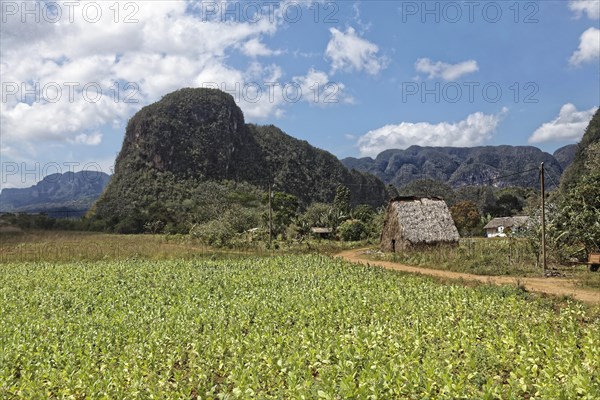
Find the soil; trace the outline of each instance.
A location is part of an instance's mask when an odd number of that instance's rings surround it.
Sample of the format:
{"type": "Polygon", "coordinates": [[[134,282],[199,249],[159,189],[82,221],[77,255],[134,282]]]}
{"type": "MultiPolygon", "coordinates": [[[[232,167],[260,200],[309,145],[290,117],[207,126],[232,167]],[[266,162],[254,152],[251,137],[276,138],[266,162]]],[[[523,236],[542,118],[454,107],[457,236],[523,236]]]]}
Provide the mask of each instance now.
{"type": "Polygon", "coordinates": [[[388,261],[381,261],[368,259],[364,253],[366,249],[354,249],[341,252],[335,256],[351,262],[368,265],[379,266],[389,269],[418,274],[436,277],[441,279],[475,281],[486,284],[505,285],[519,285],[524,287],[528,291],[560,296],[570,296],[575,299],[590,304],[600,304],[600,291],[581,288],[577,286],[577,281],[573,279],[552,277],[519,277],[499,276],[479,275],[420,267],[406,265],[388,261]]]}

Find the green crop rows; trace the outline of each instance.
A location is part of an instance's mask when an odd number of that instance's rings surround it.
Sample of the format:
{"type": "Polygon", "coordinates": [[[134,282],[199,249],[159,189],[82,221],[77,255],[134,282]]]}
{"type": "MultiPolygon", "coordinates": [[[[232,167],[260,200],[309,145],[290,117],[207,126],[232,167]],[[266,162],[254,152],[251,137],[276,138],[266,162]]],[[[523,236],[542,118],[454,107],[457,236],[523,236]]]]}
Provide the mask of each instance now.
{"type": "Polygon", "coordinates": [[[215,261],[135,261],[61,264],[39,263],[2,264],[0,282],[0,398],[246,398],[303,399],[483,398],[600,399],[600,321],[587,315],[583,306],[573,303],[557,310],[547,301],[530,299],[516,288],[468,287],[438,284],[428,279],[345,263],[323,256],[290,256],[275,258],[238,259],[215,261]]]}

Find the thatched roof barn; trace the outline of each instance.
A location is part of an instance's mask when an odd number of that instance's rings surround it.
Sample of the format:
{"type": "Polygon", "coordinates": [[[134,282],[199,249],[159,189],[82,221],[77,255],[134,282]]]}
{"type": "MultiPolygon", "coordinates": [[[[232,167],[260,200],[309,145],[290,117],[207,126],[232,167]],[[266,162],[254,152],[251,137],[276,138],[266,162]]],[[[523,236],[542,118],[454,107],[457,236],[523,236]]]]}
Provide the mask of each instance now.
{"type": "Polygon", "coordinates": [[[446,204],[442,199],[431,197],[398,197],[390,200],[381,237],[381,250],[389,252],[395,252],[409,248],[424,245],[449,244],[458,244],[459,234],[446,204]]]}

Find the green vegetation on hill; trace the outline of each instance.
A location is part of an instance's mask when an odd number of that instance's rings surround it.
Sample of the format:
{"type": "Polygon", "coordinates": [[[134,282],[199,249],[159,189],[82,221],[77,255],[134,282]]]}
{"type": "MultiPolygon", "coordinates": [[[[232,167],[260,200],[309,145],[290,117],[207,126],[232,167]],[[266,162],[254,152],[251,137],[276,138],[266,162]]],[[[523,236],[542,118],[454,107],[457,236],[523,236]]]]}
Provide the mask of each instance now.
{"type": "Polygon", "coordinates": [[[489,214],[494,217],[499,216],[509,216],[517,214],[522,211],[527,202],[537,192],[533,189],[518,187],[513,187],[497,188],[493,186],[464,186],[454,189],[447,184],[440,181],[429,179],[419,179],[411,182],[399,188],[398,193],[403,196],[413,196],[436,197],[444,199],[449,206],[461,201],[471,201],[475,203],[482,214],[489,214]]]}
{"type": "MultiPolygon", "coordinates": [[[[587,261],[589,253],[600,252],[600,110],[595,113],[591,120],[580,143],[573,162],[563,175],[560,184],[560,189],[552,192],[546,202],[546,238],[548,257],[559,262],[587,261]]],[[[534,217],[529,230],[530,240],[535,247],[541,248],[541,208],[539,203],[530,207],[529,214],[534,217]]]]}
{"type": "Polygon", "coordinates": [[[286,134],[278,128],[272,125],[264,126],[248,125],[250,132],[263,152],[264,160],[260,165],[264,170],[259,176],[264,180],[274,183],[276,190],[280,190],[297,196],[303,204],[309,204],[313,202],[331,202],[336,194],[337,187],[341,185],[349,188],[351,193],[351,204],[369,204],[373,206],[380,206],[384,204],[388,197],[385,185],[373,175],[361,173],[355,170],[350,171],[333,155],[323,150],[313,147],[307,142],[296,139],[286,134]]]}
{"type": "Polygon", "coordinates": [[[586,163],[593,162],[593,159],[599,157],[600,147],[600,107],[594,115],[587,128],[578,146],[573,162],[566,170],[561,180],[561,192],[565,193],[569,191],[572,187],[576,185],[583,176],[590,173],[593,169],[600,168],[598,165],[586,165],[586,163]]]}
{"type": "Polygon", "coordinates": [[[221,215],[232,207],[257,207],[257,201],[269,188],[295,196],[303,208],[314,202],[332,202],[337,186],[344,185],[352,191],[351,204],[383,205],[388,197],[387,189],[381,181],[373,176],[347,170],[333,155],[287,135],[274,126],[246,125],[241,111],[229,94],[213,89],[182,89],[165,96],[158,102],[143,108],[128,123],[122,149],[117,159],[113,179],[95,205],[89,215],[97,227],[123,232],[141,232],[148,223],[155,223],[170,227],[172,231],[187,232],[193,225],[215,220],[215,214],[221,215]]]}
{"type": "MultiPolygon", "coordinates": [[[[218,182],[197,180],[192,178],[182,179],[169,172],[160,172],[151,169],[139,174],[137,178],[131,176],[115,175],[111,184],[90,211],[92,217],[88,218],[92,230],[107,230],[119,233],[134,233],[152,231],[153,223],[157,230],[172,233],[187,233],[192,226],[221,218],[225,215],[239,209],[253,210],[258,214],[262,209],[261,199],[263,193],[259,188],[243,182],[225,181],[218,182]]],[[[240,225],[237,229],[249,229],[255,227],[240,225]]]]}
{"type": "Polygon", "coordinates": [[[580,143],[574,162],[566,171],[561,182],[561,192],[552,205],[556,212],[551,215],[551,238],[555,246],[556,251],[566,258],[575,255],[583,259],[591,252],[600,253],[600,108],[590,122],[580,143]]]}

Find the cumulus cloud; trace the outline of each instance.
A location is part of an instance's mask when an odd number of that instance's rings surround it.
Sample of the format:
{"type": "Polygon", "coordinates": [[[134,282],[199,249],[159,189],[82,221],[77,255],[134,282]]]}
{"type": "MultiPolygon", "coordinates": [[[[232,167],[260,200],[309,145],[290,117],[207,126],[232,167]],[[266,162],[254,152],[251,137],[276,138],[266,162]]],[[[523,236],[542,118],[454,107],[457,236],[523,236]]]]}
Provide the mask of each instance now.
{"type": "Polygon", "coordinates": [[[339,30],[335,28],[330,28],[331,37],[326,47],[325,56],[330,62],[333,73],[339,70],[348,71],[364,71],[371,75],[375,75],[385,68],[387,63],[385,57],[378,56],[379,49],[377,45],[366,40],[360,37],[352,27],[348,27],[345,32],[339,30]]]}
{"type": "Polygon", "coordinates": [[[345,92],[345,84],[338,82],[332,82],[327,73],[311,68],[306,75],[293,77],[293,82],[297,84],[302,94],[302,99],[309,103],[322,106],[326,106],[338,103],[352,103],[354,99],[345,92]]]}
{"type": "Polygon", "coordinates": [[[417,72],[427,74],[429,79],[441,78],[446,81],[450,81],[455,80],[464,75],[475,72],[479,70],[476,60],[469,60],[455,64],[451,64],[439,61],[434,63],[428,58],[419,58],[415,63],[415,68],[417,72]]]}
{"type": "Polygon", "coordinates": [[[591,19],[600,19],[600,1],[596,0],[570,0],[569,4],[569,8],[574,12],[577,18],[581,18],[584,13],[591,19]]]}
{"type": "Polygon", "coordinates": [[[94,146],[100,144],[102,140],[102,134],[98,132],[94,132],[96,133],[88,134],[80,134],[76,136],[75,137],[73,141],[76,144],[81,144],[94,146]]]}
{"type": "Polygon", "coordinates": [[[281,54],[281,51],[268,49],[268,47],[257,38],[253,38],[243,44],[241,48],[243,53],[248,56],[251,57],[268,56],[277,55],[281,54]]]}
{"type": "Polygon", "coordinates": [[[508,110],[504,107],[500,113],[490,115],[479,112],[468,115],[466,119],[456,122],[443,122],[436,124],[425,122],[404,122],[395,125],[391,124],[368,132],[359,138],[358,146],[362,156],[375,156],[384,150],[395,148],[406,148],[412,145],[431,146],[471,146],[480,145],[490,138],[497,127],[502,117],[508,110]]]}
{"type": "MultiPolygon", "coordinates": [[[[203,15],[200,2],[172,1],[136,2],[134,8],[122,4],[117,18],[112,2],[97,2],[93,4],[102,8],[100,20],[93,23],[81,17],[83,5],[75,6],[73,22],[69,20],[69,7],[61,2],[62,18],[57,24],[29,17],[23,24],[20,13],[2,16],[0,53],[2,81],[11,85],[11,94],[3,90],[3,100],[0,105],[3,155],[14,157],[21,151],[21,157],[36,147],[29,145],[40,140],[52,141],[61,144],[99,145],[103,139],[97,133],[113,126],[122,126],[126,119],[144,105],[160,99],[163,95],[182,87],[217,87],[231,92],[249,120],[282,116],[287,105],[281,90],[284,74],[279,65],[258,63],[255,58],[276,55],[281,51],[269,49],[263,40],[277,32],[285,20],[279,11],[273,17],[263,17],[254,22],[203,15]],[[252,59],[246,69],[232,66],[228,60],[234,51],[252,59]],[[61,97],[49,99],[55,92],[54,88],[44,92],[43,87],[50,83],[57,83],[62,91],[61,97]],[[23,96],[22,83],[28,86],[39,84],[36,95],[23,96]],[[253,87],[247,88],[248,83],[262,85],[260,97],[252,96],[253,87]],[[271,97],[265,83],[278,84],[271,97]],[[98,89],[103,94],[98,98],[90,99],[98,89]],[[87,84],[94,85],[90,90],[84,90],[87,84]],[[132,23],[124,22],[129,16],[132,23]],[[70,86],[76,84],[70,94],[70,86]]],[[[314,76],[321,81],[330,81],[320,76],[314,76]]],[[[315,73],[308,70],[307,77],[315,73]]]]}
{"type": "Polygon", "coordinates": [[[597,106],[588,110],[578,111],[573,104],[567,103],[561,107],[558,117],[551,121],[543,124],[537,128],[529,139],[529,143],[539,143],[564,140],[573,141],[578,141],[583,135],[586,128],[597,109],[597,106]]]}
{"type": "Polygon", "coordinates": [[[581,63],[596,61],[600,56],[600,29],[592,27],[583,32],[580,38],[580,43],[578,48],[572,55],[569,61],[571,65],[577,66],[583,64],[581,63]]]}
{"type": "Polygon", "coordinates": [[[5,16],[7,20],[2,26],[2,43],[1,50],[3,83],[18,87],[16,93],[7,95],[1,104],[2,118],[3,145],[38,139],[81,144],[96,144],[101,138],[93,133],[116,120],[122,121],[143,105],[156,100],[170,91],[187,86],[193,86],[205,76],[213,81],[218,71],[218,82],[243,82],[244,72],[227,66],[225,59],[226,51],[234,49],[241,43],[260,43],[257,38],[275,31],[276,24],[264,19],[255,24],[201,20],[198,16],[188,13],[184,2],[158,2],[154,3],[138,3],[137,23],[115,23],[111,4],[101,3],[103,19],[93,24],[81,18],[81,10],[72,14],[78,17],[70,23],[66,14],[59,23],[36,22],[33,17],[23,23],[19,16],[5,16]],[[55,82],[63,93],[56,98],[54,87],[46,93],[43,88],[55,82]],[[36,95],[24,96],[24,81],[36,95]],[[30,34],[27,29],[31,25],[36,34],[30,34]],[[92,84],[92,89],[86,91],[84,86],[92,84]],[[47,100],[49,92],[53,101],[47,100]],[[69,94],[70,84],[74,90],[69,94]]]}

